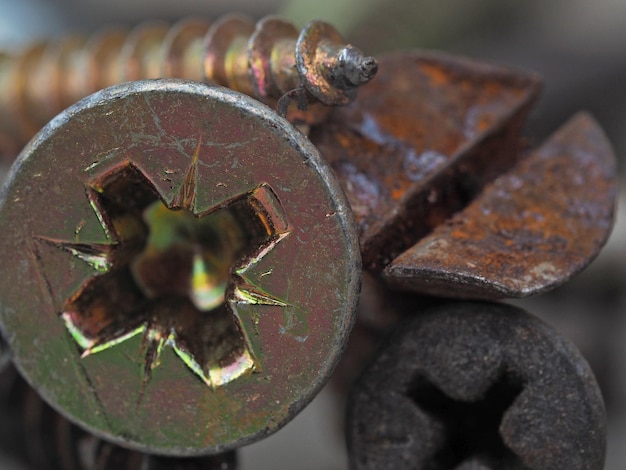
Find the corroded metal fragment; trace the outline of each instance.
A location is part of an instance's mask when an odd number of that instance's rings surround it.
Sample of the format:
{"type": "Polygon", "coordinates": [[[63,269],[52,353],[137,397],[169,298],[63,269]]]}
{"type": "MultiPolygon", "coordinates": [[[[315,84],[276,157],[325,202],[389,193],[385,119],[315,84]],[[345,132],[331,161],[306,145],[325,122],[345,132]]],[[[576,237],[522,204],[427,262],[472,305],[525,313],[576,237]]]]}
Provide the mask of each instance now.
{"type": "Polygon", "coordinates": [[[345,108],[335,110],[329,122],[312,130],[310,137],[330,163],[342,182],[357,220],[365,266],[372,271],[380,271],[394,258],[471,201],[485,185],[516,162],[520,147],[519,132],[526,116],[540,89],[540,79],[534,74],[441,54],[432,54],[414,51],[380,56],[380,72],[368,86],[363,88],[357,101],[345,108]]]}
{"type": "Polygon", "coordinates": [[[394,287],[447,297],[480,298],[519,297],[537,294],[562,284],[585,267],[598,253],[608,237],[613,225],[616,194],[616,165],[611,147],[598,124],[587,114],[578,114],[551,138],[510,171],[485,188],[482,194],[467,207],[397,258],[385,269],[384,278],[394,287]]]}

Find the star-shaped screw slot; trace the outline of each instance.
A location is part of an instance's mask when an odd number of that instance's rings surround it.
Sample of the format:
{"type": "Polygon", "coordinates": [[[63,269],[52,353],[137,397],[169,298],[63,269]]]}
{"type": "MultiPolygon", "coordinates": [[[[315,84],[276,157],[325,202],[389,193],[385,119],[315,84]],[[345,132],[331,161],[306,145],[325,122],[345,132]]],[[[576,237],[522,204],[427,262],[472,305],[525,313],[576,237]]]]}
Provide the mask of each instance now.
{"type": "Polygon", "coordinates": [[[453,470],[464,464],[471,462],[478,462],[497,468],[521,468],[522,464],[518,456],[506,446],[499,432],[503,416],[523,389],[523,384],[504,373],[478,400],[470,402],[455,400],[423,377],[412,387],[409,396],[419,409],[432,416],[443,429],[444,441],[431,461],[437,470],[453,470]]]}
{"type": "Polygon", "coordinates": [[[285,302],[246,279],[246,271],[277,246],[289,233],[288,223],[276,194],[269,186],[262,184],[202,213],[196,213],[195,202],[198,189],[198,147],[178,192],[168,206],[163,202],[154,187],[138,167],[129,161],[123,161],[87,183],[87,196],[104,230],[113,242],[109,244],[95,244],[37,236],[36,240],[70,253],[95,269],[95,274],[67,299],[59,313],[71,335],[79,346],[83,358],[111,348],[137,335],[142,335],[144,384],[148,383],[164,347],[169,346],[198,377],[210,387],[219,387],[246,374],[262,369],[258,354],[249,338],[257,332],[246,330],[238,315],[237,304],[286,306],[285,302]]]}

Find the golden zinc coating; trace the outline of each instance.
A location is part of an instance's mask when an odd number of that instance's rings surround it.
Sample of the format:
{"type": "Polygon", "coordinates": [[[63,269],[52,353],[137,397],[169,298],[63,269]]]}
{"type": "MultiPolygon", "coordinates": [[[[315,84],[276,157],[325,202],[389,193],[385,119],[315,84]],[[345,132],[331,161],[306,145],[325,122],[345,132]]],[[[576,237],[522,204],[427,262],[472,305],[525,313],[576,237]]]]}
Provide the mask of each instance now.
{"type": "MultiPolygon", "coordinates": [[[[181,78],[199,81],[206,80],[253,96],[271,105],[277,105],[279,98],[285,97],[280,107],[283,112],[290,101],[297,100],[299,104],[345,105],[354,99],[358,87],[372,79],[378,68],[374,58],[364,56],[360,50],[345,44],[337,31],[330,25],[315,20],[299,31],[290,23],[275,17],[267,17],[256,23],[249,18],[239,15],[228,15],[213,23],[202,19],[185,19],[171,27],[162,22],[146,22],[129,31],[109,30],[88,38],[73,36],[50,42],[33,44],[17,56],[0,55],[0,155],[14,153],[55,115],[84,97],[109,86],[126,81],[156,78],[181,78]]],[[[292,120],[307,123],[320,121],[326,113],[317,106],[312,106],[307,113],[289,114],[292,120]]]]}

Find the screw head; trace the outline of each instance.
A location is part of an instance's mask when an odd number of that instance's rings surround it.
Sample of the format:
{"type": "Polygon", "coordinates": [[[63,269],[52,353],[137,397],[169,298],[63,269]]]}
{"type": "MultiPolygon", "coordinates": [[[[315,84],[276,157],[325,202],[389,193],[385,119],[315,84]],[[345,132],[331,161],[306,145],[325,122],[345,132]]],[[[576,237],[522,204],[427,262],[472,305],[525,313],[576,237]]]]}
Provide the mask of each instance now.
{"type": "Polygon", "coordinates": [[[307,404],[330,376],[351,327],[360,283],[360,254],[351,211],[336,179],[305,136],[265,106],[248,97],[226,89],[189,82],[165,80],[124,84],[95,94],[58,116],[26,147],[13,168],[0,200],[0,322],[21,372],[55,408],[94,433],[129,447],[169,455],[197,455],[221,452],[258,439],[279,429],[307,404]]]}
{"type": "Polygon", "coordinates": [[[349,401],[346,426],[351,468],[359,470],[387,468],[486,469],[604,469],[606,442],[606,414],[600,389],[588,364],[576,348],[549,326],[527,312],[506,304],[471,302],[441,303],[420,313],[411,307],[397,309],[397,313],[413,317],[399,325],[356,384],[349,401]]]}

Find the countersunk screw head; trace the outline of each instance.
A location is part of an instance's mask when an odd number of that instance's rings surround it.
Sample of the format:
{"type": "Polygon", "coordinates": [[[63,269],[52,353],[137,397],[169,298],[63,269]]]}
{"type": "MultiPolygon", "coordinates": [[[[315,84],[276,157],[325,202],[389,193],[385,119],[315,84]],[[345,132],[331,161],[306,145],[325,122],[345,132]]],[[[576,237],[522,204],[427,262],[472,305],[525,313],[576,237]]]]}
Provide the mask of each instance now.
{"type": "Polygon", "coordinates": [[[230,90],[197,83],[165,80],[124,84],[93,95],[54,119],[25,149],[13,169],[0,201],[0,226],[4,227],[0,248],[0,321],[21,372],[55,408],[96,434],[132,448],[170,455],[213,454],[251,442],[277,430],[306,405],[329,377],[351,327],[360,283],[360,255],[352,216],[339,185],[313,145],[289,123],[255,100],[230,90]]]}

